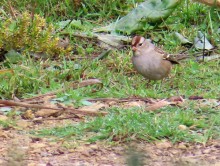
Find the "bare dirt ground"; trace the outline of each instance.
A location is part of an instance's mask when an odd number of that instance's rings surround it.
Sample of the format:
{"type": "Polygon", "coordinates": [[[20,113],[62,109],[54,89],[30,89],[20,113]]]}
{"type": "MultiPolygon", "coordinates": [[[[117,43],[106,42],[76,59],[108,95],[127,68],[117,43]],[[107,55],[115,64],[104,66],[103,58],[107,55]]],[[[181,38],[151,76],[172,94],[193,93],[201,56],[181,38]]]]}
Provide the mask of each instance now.
{"type": "Polygon", "coordinates": [[[200,165],[209,166],[220,166],[220,140],[216,140],[209,142],[205,145],[198,144],[178,143],[174,145],[166,140],[157,143],[133,142],[128,144],[122,143],[117,143],[113,145],[104,142],[100,143],[88,143],[81,141],[77,141],[62,139],[55,141],[50,138],[38,138],[27,133],[31,130],[63,125],[75,121],[75,119],[69,120],[46,120],[38,124],[25,120],[18,121],[16,128],[0,129],[0,165],[3,166],[74,166],[115,166],[132,165],[132,161],[138,166],[137,162],[141,163],[138,165],[161,166],[196,166],[200,165]]]}
{"type": "MultiPolygon", "coordinates": [[[[89,143],[84,140],[75,140],[67,138],[40,137],[40,138],[30,134],[30,131],[35,131],[40,129],[51,128],[68,124],[75,124],[85,119],[83,115],[79,116],[74,116],[62,110],[44,109],[39,109],[35,111],[18,107],[17,109],[23,109],[23,114],[20,116],[15,115],[14,117],[16,124],[10,125],[7,127],[0,126],[0,166],[92,166],[121,166],[125,165],[134,166],[139,166],[143,165],[150,166],[220,166],[220,140],[212,140],[205,144],[192,144],[181,142],[173,144],[167,140],[163,140],[159,142],[150,143],[137,141],[128,143],[118,142],[111,144],[108,142],[89,143]]],[[[89,107],[83,107],[81,109],[90,111],[108,107],[115,104],[111,102],[107,103],[103,102],[101,103],[96,103],[89,107]]],[[[169,102],[162,101],[164,102],[155,102],[149,106],[151,111],[170,104],[169,102]]],[[[147,103],[142,101],[134,102],[129,101],[124,103],[119,107],[131,107],[145,104],[147,103]]],[[[0,114],[0,121],[11,120],[7,116],[0,114]]],[[[45,105],[50,107],[50,104],[45,105]]],[[[46,99],[43,100],[45,103],[46,99]]]]}

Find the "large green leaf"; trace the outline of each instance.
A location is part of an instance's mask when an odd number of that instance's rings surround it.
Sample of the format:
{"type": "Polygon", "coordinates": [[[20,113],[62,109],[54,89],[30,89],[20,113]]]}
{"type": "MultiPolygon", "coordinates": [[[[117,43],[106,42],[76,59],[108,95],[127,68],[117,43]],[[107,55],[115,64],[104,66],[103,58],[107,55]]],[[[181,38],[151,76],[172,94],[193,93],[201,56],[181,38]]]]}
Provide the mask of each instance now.
{"type": "Polygon", "coordinates": [[[106,27],[102,27],[102,28],[96,30],[96,32],[99,31],[103,31],[120,32],[126,34],[130,34],[138,30],[142,30],[146,29],[146,25],[158,24],[162,22],[162,20],[164,20],[173,12],[176,7],[181,1],[182,0],[147,0],[139,5],[135,8],[129,13],[125,16],[115,22],[111,24],[106,27]]]}

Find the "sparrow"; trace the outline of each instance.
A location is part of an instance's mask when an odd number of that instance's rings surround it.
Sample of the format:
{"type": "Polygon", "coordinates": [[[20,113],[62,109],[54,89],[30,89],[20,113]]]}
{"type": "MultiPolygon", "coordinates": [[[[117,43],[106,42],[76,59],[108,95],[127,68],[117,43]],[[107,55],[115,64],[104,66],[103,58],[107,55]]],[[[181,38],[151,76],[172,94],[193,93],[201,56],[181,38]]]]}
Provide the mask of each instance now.
{"type": "Polygon", "coordinates": [[[161,80],[169,75],[170,72],[172,68],[172,64],[179,64],[176,60],[171,58],[169,54],[166,53],[158,48],[148,40],[141,36],[135,36],[132,40],[131,47],[132,45],[133,54],[132,61],[134,68],[136,71],[147,79],[152,80],[161,80]]]}

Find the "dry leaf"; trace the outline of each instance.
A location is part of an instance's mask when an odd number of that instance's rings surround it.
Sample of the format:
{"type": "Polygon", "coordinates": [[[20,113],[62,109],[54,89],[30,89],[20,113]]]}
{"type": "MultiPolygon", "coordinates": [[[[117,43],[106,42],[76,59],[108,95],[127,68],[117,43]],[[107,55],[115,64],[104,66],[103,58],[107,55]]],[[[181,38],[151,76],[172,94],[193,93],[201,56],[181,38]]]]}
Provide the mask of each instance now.
{"type": "Polygon", "coordinates": [[[140,107],[145,106],[145,102],[141,101],[129,101],[131,102],[127,102],[123,103],[122,107],[125,108],[138,107],[140,107]]]}
{"type": "Polygon", "coordinates": [[[97,103],[99,102],[95,103],[91,104],[93,105],[85,106],[84,106],[79,109],[86,111],[92,111],[96,112],[102,109],[110,107],[108,105],[103,103],[97,103]]]}
{"type": "Polygon", "coordinates": [[[37,117],[49,117],[50,116],[57,117],[63,113],[63,111],[50,109],[42,109],[38,111],[35,113],[36,118],[37,117]]]}
{"type": "Polygon", "coordinates": [[[31,111],[30,109],[26,111],[22,116],[24,119],[34,119],[34,115],[32,111],[32,109],[31,111]]]}
{"type": "Polygon", "coordinates": [[[72,88],[75,89],[84,87],[93,85],[97,85],[97,88],[92,89],[92,92],[96,92],[102,89],[103,87],[103,83],[98,79],[87,79],[89,80],[84,80],[80,82],[76,81],[72,84],[72,88]]]}
{"type": "Polygon", "coordinates": [[[148,111],[153,111],[161,108],[167,106],[171,104],[170,102],[163,100],[161,100],[161,101],[153,103],[154,104],[149,105],[146,109],[148,111]]]}
{"type": "Polygon", "coordinates": [[[184,97],[182,96],[173,96],[169,98],[168,101],[173,102],[177,102],[178,101],[183,102],[184,101],[184,97]]]}

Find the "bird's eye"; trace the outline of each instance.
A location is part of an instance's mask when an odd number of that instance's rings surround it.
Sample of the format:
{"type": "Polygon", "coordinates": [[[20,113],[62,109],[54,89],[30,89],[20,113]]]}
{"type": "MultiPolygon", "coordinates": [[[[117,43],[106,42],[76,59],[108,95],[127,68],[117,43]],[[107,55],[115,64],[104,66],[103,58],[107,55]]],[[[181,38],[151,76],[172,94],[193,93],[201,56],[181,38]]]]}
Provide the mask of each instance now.
{"type": "Polygon", "coordinates": [[[143,44],[144,43],[139,43],[138,46],[142,46],[143,44]]]}

